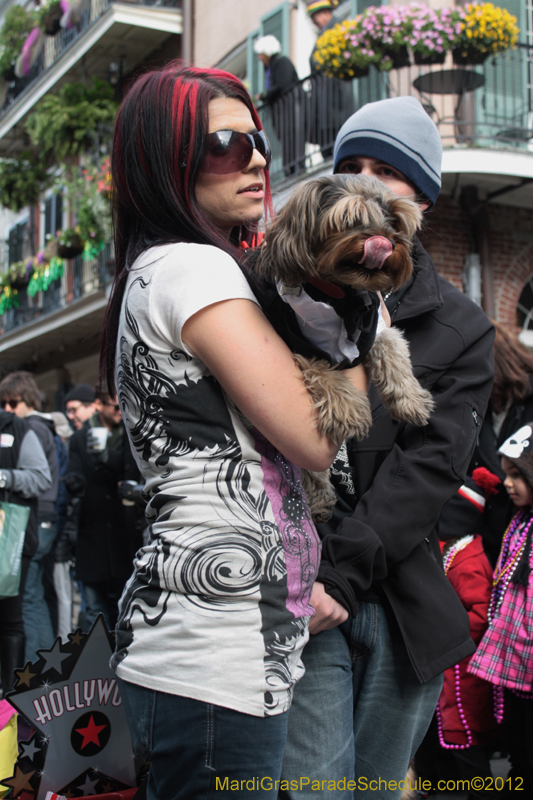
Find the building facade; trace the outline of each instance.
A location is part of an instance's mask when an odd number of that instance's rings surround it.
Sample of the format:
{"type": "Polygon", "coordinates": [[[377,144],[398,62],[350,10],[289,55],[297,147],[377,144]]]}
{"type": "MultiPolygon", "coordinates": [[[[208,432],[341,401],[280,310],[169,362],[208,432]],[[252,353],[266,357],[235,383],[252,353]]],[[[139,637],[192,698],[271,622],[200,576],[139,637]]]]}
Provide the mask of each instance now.
{"type": "MultiPolygon", "coordinates": [[[[444,146],[442,195],[427,217],[422,239],[440,273],[470,295],[488,314],[519,333],[527,344],[533,343],[533,0],[502,0],[501,4],[517,17],[520,30],[519,46],[480,65],[453,66],[450,55],[443,65],[422,66],[412,65],[381,72],[372,67],[368,75],[346,83],[342,91],[355,108],[369,101],[409,94],[419,98],[439,128],[444,146]]],[[[115,86],[118,97],[139,70],[180,57],[199,66],[217,66],[239,75],[255,98],[266,88],[264,70],[253,50],[254,40],[265,34],[274,34],[295,66],[300,80],[274,107],[257,104],[274,150],[271,177],[276,203],[282,203],[295,184],[311,176],[331,173],[331,149],[343,107],[333,82],[324,82],[319,96],[315,78],[310,79],[310,58],[317,34],[306,13],[306,2],[266,0],[150,0],[118,2],[111,0],[85,0],[80,18],[74,27],[49,36],[29,75],[9,81],[0,110],[0,158],[12,157],[28,146],[24,123],[40,100],[70,82],[87,82],[94,76],[115,86]]],[[[64,390],[75,383],[96,381],[99,337],[113,273],[113,251],[110,243],[93,260],[79,256],[66,261],[62,276],[30,298],[22,282],[17,305],[0,313],[0,372],[31,369],[53,406],[59,407],[64,390]]],[[[0,273],[35,253],[46,244],[46,235],[76,222],[71,210],[61,196],[48,189],[35,204],[15,212],[0,208],[0,273]]],[[[367,0],[344,0],[335,9],[336,20],[348,19],[373,4],[367,0]]],[[[452,0],[425,0],[434,8],[456,5],[452,0]]],[[[0,24],[10,4],[0,2],[0,24]]]]}

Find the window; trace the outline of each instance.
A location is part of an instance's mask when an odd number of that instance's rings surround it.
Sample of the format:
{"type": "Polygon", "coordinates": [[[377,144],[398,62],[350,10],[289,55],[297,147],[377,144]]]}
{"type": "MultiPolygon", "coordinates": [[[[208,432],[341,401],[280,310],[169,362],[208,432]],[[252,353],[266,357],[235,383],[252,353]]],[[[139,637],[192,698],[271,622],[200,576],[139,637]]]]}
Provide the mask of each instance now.
{"type": "Polygon", "coordinates": [[[29,246],[29,218],[13,226],[9,231],[8,238],[8,248],[9,252],[8,259],[9,264],[20,261],[31,254],[29,246]]]}
{"type": "Polygon", "coordinates": [[[55,232],[63,228],[63,206],[62,195],[59,193],[46,198],[44,206],[44,232],[45,242],[47,235],[55,236],[55,232]]]}

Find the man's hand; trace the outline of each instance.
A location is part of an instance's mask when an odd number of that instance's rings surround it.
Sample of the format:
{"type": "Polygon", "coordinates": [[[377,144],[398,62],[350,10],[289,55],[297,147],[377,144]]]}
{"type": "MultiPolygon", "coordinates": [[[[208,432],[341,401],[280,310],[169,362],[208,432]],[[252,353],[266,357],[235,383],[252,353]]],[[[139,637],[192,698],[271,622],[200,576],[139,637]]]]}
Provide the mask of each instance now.
{"type": "Polygon", "coordinates": [[[309,632],[313,634],[336,627],[344,622],[349,616],[348,611],[332,597],[326,593],[324,584],[315,581],[310,601],[315,610],[315,612],[309,623],[309,632]]]}

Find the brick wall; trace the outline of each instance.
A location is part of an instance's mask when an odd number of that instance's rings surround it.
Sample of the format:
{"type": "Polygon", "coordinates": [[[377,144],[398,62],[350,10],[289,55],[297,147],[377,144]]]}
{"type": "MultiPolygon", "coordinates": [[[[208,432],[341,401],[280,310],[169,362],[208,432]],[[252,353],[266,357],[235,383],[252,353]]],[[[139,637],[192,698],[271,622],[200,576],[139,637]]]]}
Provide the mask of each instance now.
{"type": "MultiPolygon", "coordinates": [[[[516,329],[516,308],[521,293],[526,283],[533,278],[533,214],[531,210],[489,203],[488,210],[490,224],[489,239],[493,261],[496,319],[512,329],[516,329]]],[[[464,259],[470,248],[470,238],[468,221],[460,207],[459,202],[443,196],[438,201],[434,209],[426,217],[425,228],[420,238],[433,259],[439,273],[462,290],[461,273],[464,259]]]]}

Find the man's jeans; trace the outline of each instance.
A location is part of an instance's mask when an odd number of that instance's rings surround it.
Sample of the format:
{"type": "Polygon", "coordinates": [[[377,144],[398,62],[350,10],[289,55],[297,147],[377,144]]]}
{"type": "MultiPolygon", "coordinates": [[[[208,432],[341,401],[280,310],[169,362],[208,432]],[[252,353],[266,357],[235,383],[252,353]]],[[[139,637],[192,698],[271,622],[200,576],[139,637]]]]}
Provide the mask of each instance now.
{"type": "Polygon", "coordinates": [[[50,649],[54,641],[54,634],[48,606],[46,602],[43,581],[44,568],[43,559],[52,549],[56,536],[57,531],[55,523],[45,522],[38,526],[38,549],[30,561],[23,598],[23,615],[26,640],[25,653],[25,661],[35,661],[37,649],[50,649]]]}
{"type": "Polygon", "coordinates": [[[333,790],[333,782],[356,780],[357,785],[352,797],[379,800],[390,800],[401,797],[401,790],[390,789],[384,782],[404,780],[411,759],[423,738],[433,715],[442,684],[442,675],[425,684],[420,684],[412,667],[396,622],[381,604],[359,603],[358,614],[339,627],[311,636],[302,654],[306,673],[295,688],[293,702],[289,714],[289,728],[281,778],[288,780],[306,778],[320,782],[307,784],[303,791],[281,793],[281,797],[303,800],[313,799],[346,800],[353,794],[342,784],[333,790]]]}
{"type": "Polygon", "coordinates": [[[151,690],[119,679],[120,693],[137,757],[151,762],[147,790],[147,800],[271,800],[276,800],[287,727],[287,713],[269,717],[257,717],[192,699],[151,690]]]}

